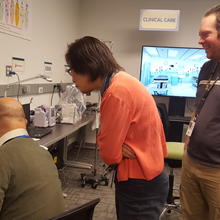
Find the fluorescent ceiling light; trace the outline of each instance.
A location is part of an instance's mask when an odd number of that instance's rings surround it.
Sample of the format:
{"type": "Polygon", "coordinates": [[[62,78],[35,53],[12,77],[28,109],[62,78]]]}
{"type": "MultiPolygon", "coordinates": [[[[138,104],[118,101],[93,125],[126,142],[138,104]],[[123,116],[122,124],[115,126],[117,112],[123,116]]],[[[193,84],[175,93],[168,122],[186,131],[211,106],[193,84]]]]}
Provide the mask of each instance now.
{"type": "Polygon", "coordinates": [[[178,51],[176,50],[171,50],[173,49],[169,50],[168,51],[168,57],[176,57],[178,53],[178,51]]]}
{"type": "Polygon", "coordinates": [[[153,48],[150,47],[145,49],[147,50],[147,52],[151,55],[158,55],[156,48],[151,47],[153,48]]]}
{"type": "Polygon", "coordinates": [[[201,55],[198,54],[196,55],[195,55],[191,57],[190,58],[190,59],[195,60],[195,59],[199,59],[204,56],[200,54],[201,55]]]}

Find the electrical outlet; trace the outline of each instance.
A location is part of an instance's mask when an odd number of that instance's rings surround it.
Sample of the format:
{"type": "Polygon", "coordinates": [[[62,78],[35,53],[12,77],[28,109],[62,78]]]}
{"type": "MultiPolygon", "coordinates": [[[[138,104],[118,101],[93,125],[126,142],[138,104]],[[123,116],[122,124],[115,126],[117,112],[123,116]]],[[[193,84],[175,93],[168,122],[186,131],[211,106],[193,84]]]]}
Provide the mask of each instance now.
{"type": "Polygon", "coordinates": [[[43,89],[43,87],[39,87],[38,89],[38,93],[41,94],[44,92],[43,89]]]}
{"type": "Polygon", "coordinates": [[[21,91],[22,95],[28,94],[27,93],[26,87],[24,87],[24,85],[21,89],[21,91]]]}
{"type": "Polygon", "coordinates": [[[6,65],[6,76],[10,77],[9,76],[11,77],[12,75],[10,73],[12,70],[12,66],[10,65],[6,65]]]}
{"type": "Polygon", "coordinates": [[[27,86],[25,86],[26,88],[27,93],[30,93],[31,89],[30,86],[25,85],[27,86]]]}
{"type": "Polygon", "coordinates": [[[21,91],[23,95],[28,95],[26,94],[30,93],[30,86],[22,86],[21,91]]]}

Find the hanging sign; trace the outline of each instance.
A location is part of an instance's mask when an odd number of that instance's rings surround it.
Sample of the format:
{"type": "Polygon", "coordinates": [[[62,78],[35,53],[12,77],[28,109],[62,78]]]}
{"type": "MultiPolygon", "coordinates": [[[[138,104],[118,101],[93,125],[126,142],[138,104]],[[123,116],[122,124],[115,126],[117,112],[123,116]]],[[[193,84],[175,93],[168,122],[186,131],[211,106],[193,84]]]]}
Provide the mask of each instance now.
{"type": "Polygon", "coordinates": [[[139,30],[158,31],[178,31],[179,29],[179,17],[180,11],[178,10],[159,10],[145,9],[141,9],[140,14],[140,19],[139,30]]]}

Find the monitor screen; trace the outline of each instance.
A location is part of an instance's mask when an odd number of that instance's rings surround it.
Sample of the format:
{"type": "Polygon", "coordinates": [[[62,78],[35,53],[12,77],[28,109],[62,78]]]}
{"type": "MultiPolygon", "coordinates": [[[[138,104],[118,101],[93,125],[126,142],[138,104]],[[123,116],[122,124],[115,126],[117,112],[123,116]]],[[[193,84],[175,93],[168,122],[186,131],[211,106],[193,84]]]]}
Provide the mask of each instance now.
{"type": "Polygon", "coordinates": [[[203,64],[208,60],[204,49],[198,48],[169,47],[149,46],[143,46],[142,48],[141,61],[140,80],[145,86],[152,95],[166,96],[189,97],[195,97],[197,88],[198,75],[203,64]]]}
{"type": "Polygon", "coordinates": [[[28,125],[27,123],[28,126],[30,123],[30,103],[26,104],[23,104],[22,106],[24,111],[25,117],[27,120],[28,125]]]}

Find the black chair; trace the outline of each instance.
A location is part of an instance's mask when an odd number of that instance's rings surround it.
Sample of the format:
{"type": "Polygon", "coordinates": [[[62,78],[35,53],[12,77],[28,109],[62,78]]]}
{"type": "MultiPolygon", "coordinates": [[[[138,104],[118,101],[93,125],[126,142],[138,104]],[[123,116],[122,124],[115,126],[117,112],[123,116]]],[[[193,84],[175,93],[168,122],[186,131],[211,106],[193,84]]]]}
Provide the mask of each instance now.
{"type": "Polygon", "coordinates": [[[167,110],[166,105],[163,103],[157,103],[157,108],[162,122],[163,126],[166,139],[167,142],[169,139],[169,132],[170,124],[167,110]]]}
{"type": "MultiPolygon", "coordinates": [[[[183,144],[180,142],[176,142],[170,141],[169,134],[170,136],[170,123],[167,108],[165,104],[163,103],[157,103],[157,107],[160,115],[163,126],[166,139],[167,145],[169,145],[169,143],[179,143],[183,144]]],[[[172,169],[175,168],[180,168],[182,165],[182,161],[178,159],[177,160],[173,159],[166,158],[165,161],[172,169]]]]}
{"type": "MultiPolygon", "coordinates": [[[[166,144],[167,146],[168,156],[165,160],[165,162],[168,166],[170,168],[169,175],[169,188],[166,205],[160,217],[161,220],[166,214],[167,213],[171,213],[172,210],[176,211],[180,213],[181,213],[180,204],[175,202],[175,200],[179,200],[179,196],[174,196],[174,168],[180,168],[182,164],[182,158],[184,151],[184,143],[180,142],[171,142],[167,141],[166,144]]],[[[157,106],[161,119],[163,125],[166,138],[166,140],[169,140],[169,129],[170,125],[169,120],[167,109],[165,104],[161,103],[158,103],[157,106]]]]}
{"type": "Polygon", "coordinates": [[[96,205],[100,202],[100,199],[98,198],[80,206],[64,212],[64,213],[61,214],[49,219],[50,220],[92,220],[93,218],[94,209],[96,205]]]}

